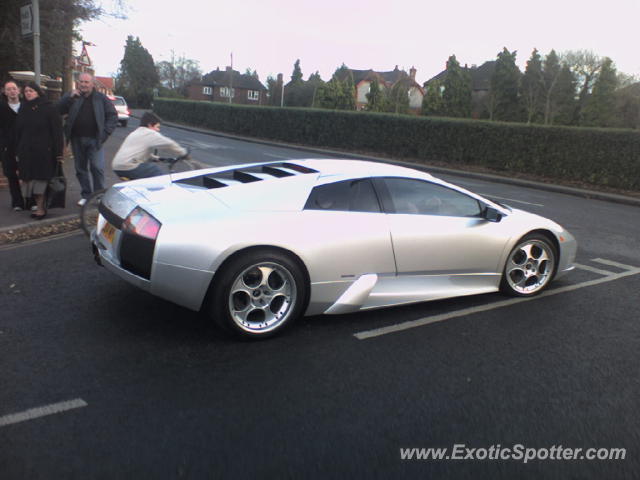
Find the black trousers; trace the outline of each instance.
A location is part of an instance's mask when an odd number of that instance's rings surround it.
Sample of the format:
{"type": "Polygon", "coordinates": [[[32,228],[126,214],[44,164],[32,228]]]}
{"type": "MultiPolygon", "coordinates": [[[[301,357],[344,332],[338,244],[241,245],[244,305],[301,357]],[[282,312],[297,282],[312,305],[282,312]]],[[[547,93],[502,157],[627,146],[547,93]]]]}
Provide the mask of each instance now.
{"type": "Polygon", "coordinates": [[[18,166],[16,156],[13,152],[6,151],[0,152],[2,160],[3,173],[8,180],[11,198],[12,207],[19,207],[24,208],[25,206],[20,187],[18,175],[18,166]]]}

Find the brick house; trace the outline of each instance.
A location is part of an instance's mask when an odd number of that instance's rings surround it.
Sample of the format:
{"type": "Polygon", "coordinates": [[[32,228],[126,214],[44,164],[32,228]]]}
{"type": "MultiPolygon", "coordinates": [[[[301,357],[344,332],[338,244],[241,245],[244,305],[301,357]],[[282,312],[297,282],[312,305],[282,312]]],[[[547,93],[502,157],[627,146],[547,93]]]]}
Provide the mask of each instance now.
{"type": "Polygon", "coordinates": [[[95,76],[95,89],[106,95],[113,95],[114,87],[114,79],[111,77],[105,77],[95,76]]]}
{"type": "Polygon", "coordinates": [[[419,112],[421,108],[424,95],[424,89],[415,81],[416,69],[412,67],[409,74],[402,70],[396,65],[395,69],[391,71],[379,72],[372,70],[360,70],[348,69],[353,78],[355,88],[356,110],[363,110],[366,106],[368,102],[366,95],[370,92],[370,86],[373,80],[376,79],[381,88],[391,88],[399,82],[405,82],[408,88],[409,102],[409,109],[414,112],[419,112]]]}
{"type": "Polygon", "coordinates": [[[227,66],[225,70],[217,69],[203,76],[201,81],[191,83],[187,88],[187,98],[194,100],[199,100],[219,102],[225,102],[244,105],[267,105],[267,89],[259,80],[257,76],[245,74],[241,74],[227,66]]]}

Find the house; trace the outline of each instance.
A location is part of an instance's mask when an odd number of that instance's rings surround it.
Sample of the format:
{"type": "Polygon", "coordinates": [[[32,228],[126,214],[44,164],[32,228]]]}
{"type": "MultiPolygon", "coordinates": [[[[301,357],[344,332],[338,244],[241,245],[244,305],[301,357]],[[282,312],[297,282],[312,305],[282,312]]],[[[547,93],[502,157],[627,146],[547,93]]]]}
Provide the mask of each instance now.
{"type": "MultiPolygon", "coordinates": [[[[486,109],[485,102],[490,90],[491,78],[495,70],[496,61],[488,61],[479,66],[473,65],[469,68],[466,64],[461,70],[468,72],[471,80],[472,100],[472,117],[479,118],[486,109]]],[[[448,72],[444,70],[425,82],[423,86],[426,90],[430,84],[436,81],[442,86],[448,72]]]]}
{"type": "Polygon", "coordinates": [[[360,70],[348,69],[345,71],[351,73],[355,87],[356,110],[364,110],[368,102],[366,95],[370,92],[370,86],[375,78],[381,87],[391,88],[400,82],[405,82],[408,88],[409,104],[409,109],[417,113],[421,108],[425,90],[415,81],[416,69],[412,67],[409,74],[402,70],[396,65],[395,69],[391,71],[379,72],[372,70],[360,70]]]}
{"type": "Polygon", "coordinates": [[[244,105],[263,105],[267,104],[267,89],[259,80],[257,76],[245,74],[241,73],[227,66],[225,70],[217,69],[203,76],[201,81],[191,83],[187,88],[187,98],[194,100],[200,100],[220,102],[225,102],[244,105]]]}
{"type": "Polygon", "coordinates": [[[114,79],[110,77],[105,77],[95,76],[95,88],[100,92],[106,95],[113,95],[114,85],[114,79]]]}

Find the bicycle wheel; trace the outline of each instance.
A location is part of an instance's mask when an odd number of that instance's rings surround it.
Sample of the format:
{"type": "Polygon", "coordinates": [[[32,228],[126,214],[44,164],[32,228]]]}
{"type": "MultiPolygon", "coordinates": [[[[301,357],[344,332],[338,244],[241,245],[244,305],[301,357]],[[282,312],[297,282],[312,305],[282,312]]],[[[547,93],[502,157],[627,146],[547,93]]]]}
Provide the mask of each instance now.
{"type": "Polygon", "coordinates": [[[80,215],[80,219],[81,227],[86,236],[90,237],[91,233],[97,224],[99,212],[98,213],[98,208],[106,190],[104,189],[92,193],[92,194],[81,208],[80,215]]]}

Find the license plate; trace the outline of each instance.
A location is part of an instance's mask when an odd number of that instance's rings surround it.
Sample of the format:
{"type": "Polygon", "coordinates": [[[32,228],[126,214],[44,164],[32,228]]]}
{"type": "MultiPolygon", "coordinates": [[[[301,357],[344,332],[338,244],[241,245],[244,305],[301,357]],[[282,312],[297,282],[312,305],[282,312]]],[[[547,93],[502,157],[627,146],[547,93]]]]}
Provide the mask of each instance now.
{"type": "Polygon", "coordinates": [[[101,231],[101,235],[110,243],[112,243],[115,236],[116,230],[114,226],[107,222],[105,222],[105,224],[102,230],[101,231]]]}

